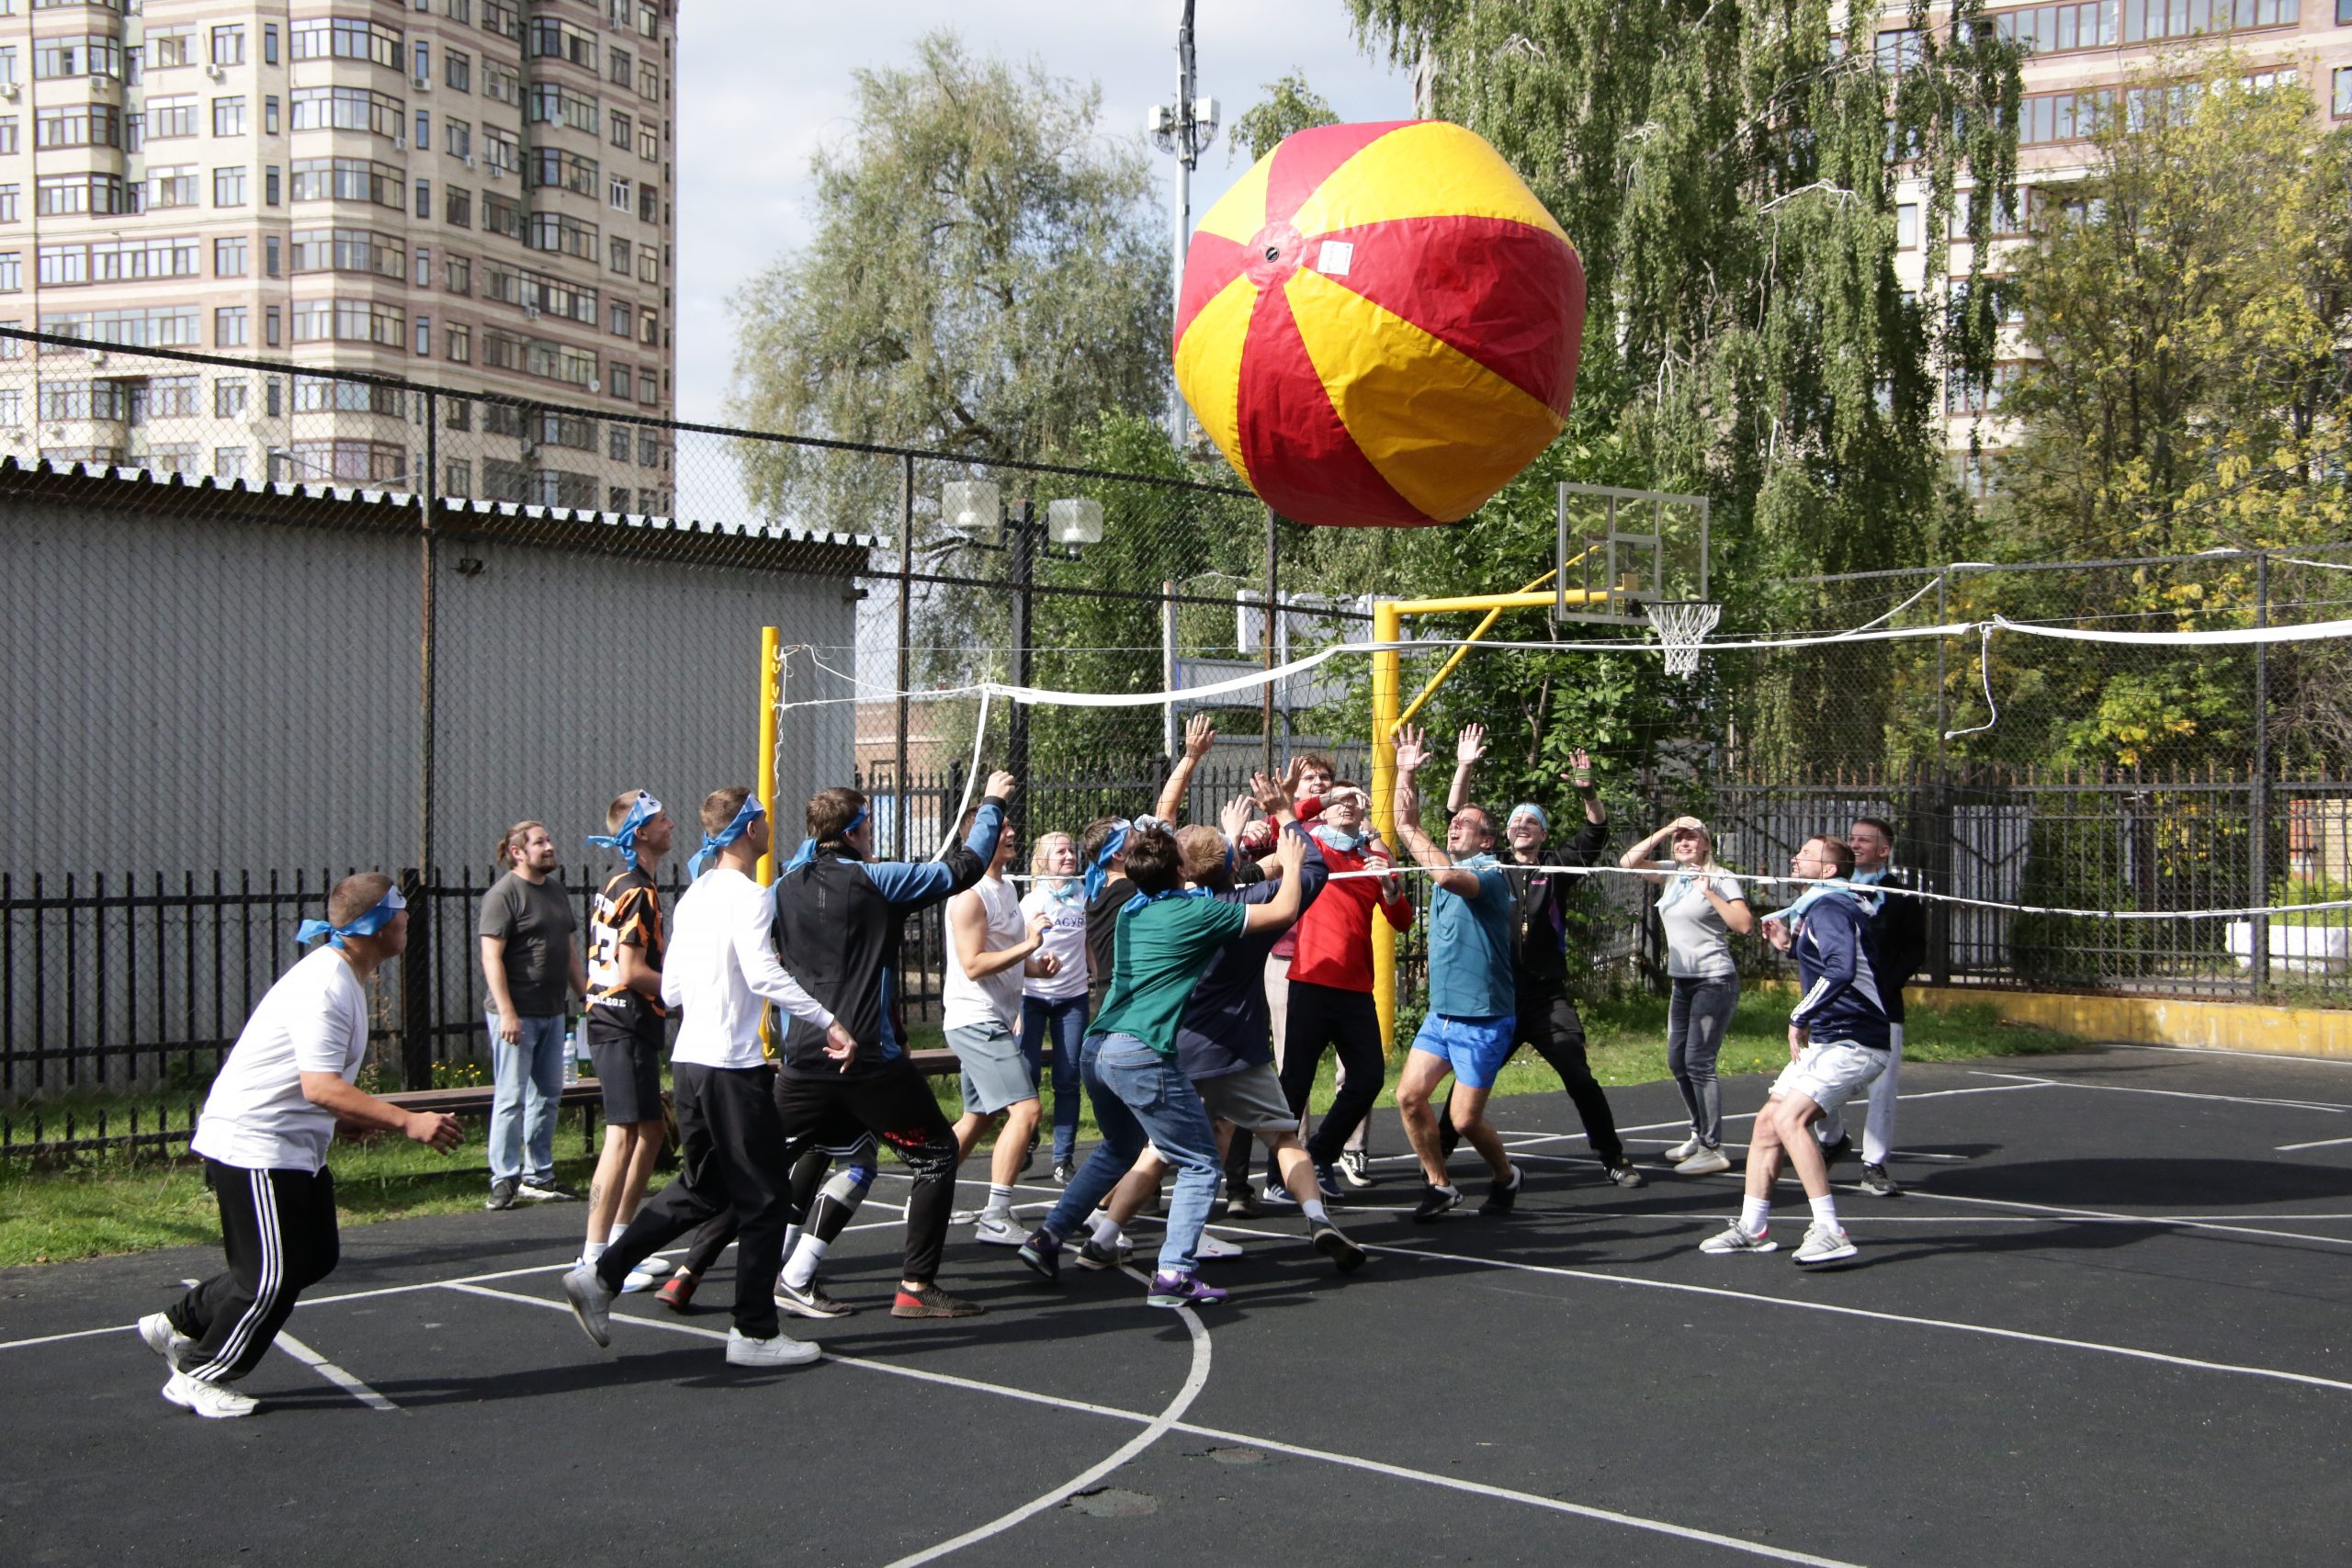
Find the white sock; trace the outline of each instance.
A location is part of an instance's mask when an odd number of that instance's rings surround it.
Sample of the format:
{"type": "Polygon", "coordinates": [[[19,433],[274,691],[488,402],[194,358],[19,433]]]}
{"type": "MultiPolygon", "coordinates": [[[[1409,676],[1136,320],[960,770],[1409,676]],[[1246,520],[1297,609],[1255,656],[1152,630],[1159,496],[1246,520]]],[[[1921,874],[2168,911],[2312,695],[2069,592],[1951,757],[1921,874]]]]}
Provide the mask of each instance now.
{"type": "Polygon", "coordinates": [[[1834,1195],[1825,1194],[1809,1200],[1814,1222],[1834,1228],[1838,1224],[1834,1195]]]}
{"type": "Polygon", "coordinates": [[[792,1257],[798,1242],[806,1233],[803,1225],[789,1225],[786,1231],[782,1246],[783,1255],[787,1258],[792,1257]]]}
{"type": "Polygon", "coordinates": [[[1745,1196],[1739,1224],[1748,1234],[1760,1236],[1767,1233],[1771,1204],[1768,1199],[1745,1196]]]}
{"type": "Polygon", "coordinates": [[[607,1249],[609,1244],[605,1241],[589,1241],[583,1245],[582,1262],[589,1266],[594,1266],[607,1249]]]}
{"type": "Polygon", "coordinates": [[[1317,1197],[1306,1201],[1301,1206],[1302,1212],[1311,1224],[1328,1223],[1328,1209],[1324,1201],[1317,1197]]]}
{"type": "Polygon", "coordinates": [[[983,1211],[983,1217],[997,1216],[1009,1219],[1012,1213],[1013,1189],[1012,1185],[990,1183],[989,1190],[989,1197],[983,1211]]]}
{"type": "Polygon", "coordinates": [[[1124,1241],[1122,1226],[1104,1213],[1092,1225],[1091,1238],[1098,1246],[1107,1249],[1114,1248],[1124,1241]]]}
{"type": "Polygon", "coordinates": [[[783,1272],[785,1281],[795,1290],[806,1291],[813,1280],[829,1245],[811,1234],[804,1234],[791,1252],[783,1272]]]}

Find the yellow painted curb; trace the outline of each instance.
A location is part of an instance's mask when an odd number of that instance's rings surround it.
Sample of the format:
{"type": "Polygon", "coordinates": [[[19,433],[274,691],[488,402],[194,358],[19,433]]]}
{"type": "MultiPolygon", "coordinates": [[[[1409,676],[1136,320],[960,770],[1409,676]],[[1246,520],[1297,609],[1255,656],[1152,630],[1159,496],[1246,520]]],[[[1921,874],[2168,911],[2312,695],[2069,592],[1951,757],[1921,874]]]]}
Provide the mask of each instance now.
{"type": "Polygon", "coordinates": [[[2352,1061],[2352,1011],[2146,997],[2086,995],[1913,986],[1905,990],[1907,1006],[1931,1008],[1987,1007],[2005,1021],[2034,1025],[2088,1041],[2188,1046],[2352,1061]]]}

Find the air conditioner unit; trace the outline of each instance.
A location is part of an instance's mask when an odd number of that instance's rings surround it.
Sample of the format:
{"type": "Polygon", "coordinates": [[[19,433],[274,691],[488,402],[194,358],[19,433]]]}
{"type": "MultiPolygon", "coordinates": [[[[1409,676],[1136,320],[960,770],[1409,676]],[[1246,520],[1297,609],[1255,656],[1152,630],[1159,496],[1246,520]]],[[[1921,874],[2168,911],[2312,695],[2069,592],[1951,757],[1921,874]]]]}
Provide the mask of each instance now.
{"type": "Polygon", "coordinates": [[[0,98],[11,102],[17,101],[19,94],[19,87],[15,82],[0,84],[0,98]]]}
{"type": "Polygon", "coordinates": [[[104,351],[95,348],[85,350],[86,359],[93,366],[102,365],[106,363],[107,356],[104,351]]]}
{"type": "Polygon", "coordinates": [[[391,138],[395,151],[404,151],[407,145],[404,134],[401,132],[394,132],[391,138]]]}
{"type": "Polygon", "coordinates": [[[462,156],[463,166],[469,170],[474,170],[477,166],[477,157],[469,152],[462,156]]]}
{"type": "Polygon", "coordinates": [[[432,78],[428,75],[421,75],[413,77],[413,86],[414,90],[422,92],[431,90],[433,84],[432,78]]]}
{"type": "Polygon", "coordinates": [[[43,434],[45,438],[51,441],[62,441],[65,433],[62,426],[56,425],[50,425],[44,429],[43,434]]]}
{"type": "Polygon", "coordinates": [[[541,310],[539,307],[533,305],[524,305],[523,310],[527,320],[536,321],[541,318],[541,310]]]}
{"type": "Polygon", "coordinates": [[[604,388],[600,378],[592,377],[587,383],[587,389],[593,395],[601,394],[604,388]]]}
{"type": "Polygon", "coordinates": [[[222,66],[217,63],[207,64],[205,74],[212,81],[218,82],[225,79],[225,72],[222,66]]]}

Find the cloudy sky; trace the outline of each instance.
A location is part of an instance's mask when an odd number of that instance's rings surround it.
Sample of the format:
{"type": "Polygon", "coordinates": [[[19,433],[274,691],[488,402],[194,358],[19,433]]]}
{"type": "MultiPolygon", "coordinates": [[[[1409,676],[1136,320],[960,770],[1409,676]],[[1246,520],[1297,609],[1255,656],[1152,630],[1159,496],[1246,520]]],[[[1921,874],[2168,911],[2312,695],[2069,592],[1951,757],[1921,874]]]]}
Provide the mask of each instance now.
{"type": "MultiPolygon", "coordinates": [[[[732,364],[733,339],[726,298],[808,235],[810,155],[849,134],[853,70],[904,62],[916,38],[934,28],[954,28],[974,51],[1041,61],[1050,74],[1102,84],[1105,130],[1123,135],[1140,130],[1148,107],[1173,99],[1178,0],[989,0],[978,6],[923,0],[688,0],[681,8],[677,80],[678,418],[718,419],[732,364]]],[[[1228,123],[1281,73],[1297,67],[1346,120],[1396,119],[1410,113],[1409,77],[1359,51],[1339,0],[1197,0],[1195,28],[1199,93],[1219,98],[1228,123]]],[[[1221,134],[1194,175],[1192,213],[1196,217],[1244,171],[1221,134]]],[[[1154,152],[1165,207],[1173,189],[1174,160],[1154,152]]]]}

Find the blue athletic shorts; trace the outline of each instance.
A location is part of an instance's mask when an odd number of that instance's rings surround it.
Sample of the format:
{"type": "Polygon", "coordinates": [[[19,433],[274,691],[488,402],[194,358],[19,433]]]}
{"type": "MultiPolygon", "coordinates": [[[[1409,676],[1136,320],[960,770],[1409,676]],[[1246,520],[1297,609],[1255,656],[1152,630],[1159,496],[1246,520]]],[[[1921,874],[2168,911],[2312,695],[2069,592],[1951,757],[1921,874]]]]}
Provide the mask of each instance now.
{"type": "Polygon", "coordinates": [[[1491,1089],[1498,1071],[1511,1055],[1516,1043],[1516,1018],[1512,1015],[1480,1018],[1447,1018],[1431,1011],[1424,1019],[1410,1049],[1448,1060],[1456,1081],[1470,1089],[1491,1089]]]}

